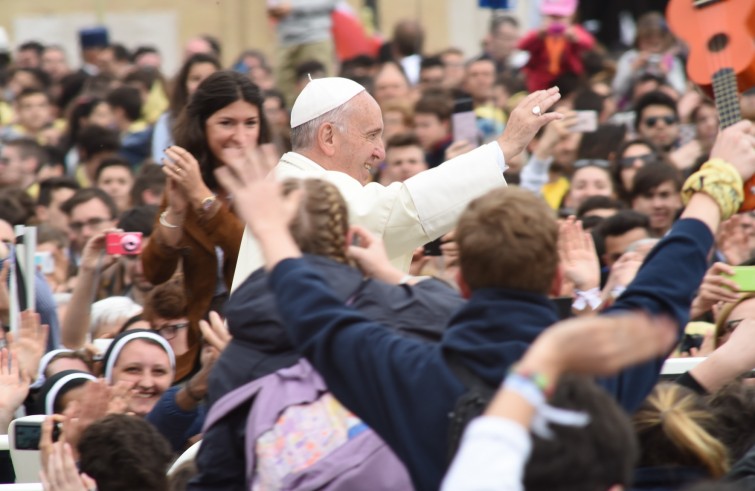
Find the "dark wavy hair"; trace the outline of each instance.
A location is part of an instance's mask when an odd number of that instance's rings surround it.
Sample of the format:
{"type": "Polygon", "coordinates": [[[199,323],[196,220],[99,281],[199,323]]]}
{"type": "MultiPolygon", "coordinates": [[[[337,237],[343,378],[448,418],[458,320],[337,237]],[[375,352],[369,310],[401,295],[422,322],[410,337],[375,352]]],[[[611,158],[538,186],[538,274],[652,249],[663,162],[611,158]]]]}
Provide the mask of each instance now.
{"type": "Polygon", "coordinates": [[[193,66],[197,64],[206,63],[212,64],[217,70],[221,70],[221,64],[215,56],[204,53],[198,53],[189,57],[183,64],[178,73],[173,80],[171,90],[170,105],[169,109],[171,118],[177,118],[189,100],[189,96],[186,85],[189,74],[193,66]]]}
{"type": "Polygon", "coordinates": [[[263,96],[261,90],[245,76],[234,71],[222,70],[212,74],[201,83],[178,118],[173,131],[173,137],[175,144],[189,151],[199,162],[202,177],[206,185],[211,189],[218,189],[219,186],[212,172],[217,165],[217,159],[212,153],[207,143],[205,124],[208,118],[216,112],[237,101],[242,100],[258,108],[260,129],[258,144],[270,142],[269,126],[264,116],[263,105],[263,96]]]}

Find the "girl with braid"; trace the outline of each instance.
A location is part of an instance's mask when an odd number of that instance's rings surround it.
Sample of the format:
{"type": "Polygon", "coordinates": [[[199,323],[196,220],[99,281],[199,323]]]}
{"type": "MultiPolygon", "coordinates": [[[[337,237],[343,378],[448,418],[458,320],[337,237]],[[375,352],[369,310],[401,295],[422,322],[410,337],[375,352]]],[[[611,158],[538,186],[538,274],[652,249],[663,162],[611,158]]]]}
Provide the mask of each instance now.
{"type": "MultiPolygon", "coordinates": [[[[319,179],[288,179],[281,184],[284,196],[299,194],[292,202],[298,208],[290,227],[294,239],[310,263],[320,271],[340,298],[372,318],[380,320],[406,335],[431,341],[439,339],[446,322],[463,301],[454,290],[439,280],[429,279],[410,286],[397,284],[406,276],[391,266],[383,251],[382,259],[375,260],[374,253],[382,247],[365,229],[349,226],[347,206],[341,194],[333,184],[319,179]],[[367,265],[364,272],[354,267],[354,263],[367,265]],[[365,256],[373,256],[373,261],[365,261],[365,256]],[[357,236],[360,247],[353,246],[357,236]]],[[[220,356],[211,373],[208,385],[209,405],[213,404],[225,394],[246,383],[297,363],[300,357],[291,344],[283,328],[272,294],[268,289],[266,272],[261,268],[252,273],[233,293],[226,307],[227,322],[232,338],[220,356]]],[[[238,410],[222,419],[205,433],[197,459],[199,475],[193,482],[193,489],[243,489],[246,483],[244,456],[227,450],[239,444],[237,428],[244,428],[248,412],[238,410]]]]}

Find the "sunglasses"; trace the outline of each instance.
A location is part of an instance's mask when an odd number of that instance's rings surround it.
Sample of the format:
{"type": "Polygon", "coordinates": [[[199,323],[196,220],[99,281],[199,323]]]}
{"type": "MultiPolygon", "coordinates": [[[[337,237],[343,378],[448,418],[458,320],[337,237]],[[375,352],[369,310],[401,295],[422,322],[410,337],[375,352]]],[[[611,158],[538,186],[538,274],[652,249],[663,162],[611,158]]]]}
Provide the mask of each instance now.
{"type": "Polygon", "coordinates": [[[644,119],[643,123],[650,128],[653,128],[660,121],[664,121],[665,125],[669,126],[677,122],[676,116],[670,115],[660,117],[656,116],[648,117],[644,119]]]}
{"type": "Polygon", "coordinates": [[[158,327],[154,329],[158,334],[167,340],[173,339],[177,335],[178,330],[186,328],[189,326],[189,322],[179,322],[181,323],[168,324],[158,327]]]}
{"type": "Polygon", "coordinates": [[[575,161],[573,165],[574,170],[592,166],[601,168],[606,170],[610,170],[611,165],[608,160],[600,159],[580,159],[575,161]]]}
{"type": "Polygon", "coordinates": [[[657,157],[653,152],[648,154],[629,157],[624,157],[618,160],[620,167],[625,168],[629,168],[634,166],[634,164],[637,160],[641,160],[644,166],[652,161],[657,157]]]}

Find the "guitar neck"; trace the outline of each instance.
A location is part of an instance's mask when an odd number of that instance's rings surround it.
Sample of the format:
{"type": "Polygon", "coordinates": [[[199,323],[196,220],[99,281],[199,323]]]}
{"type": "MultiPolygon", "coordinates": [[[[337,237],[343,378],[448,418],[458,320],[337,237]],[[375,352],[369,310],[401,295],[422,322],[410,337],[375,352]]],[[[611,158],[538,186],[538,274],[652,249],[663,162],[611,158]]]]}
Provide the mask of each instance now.
{"type": "Polygon", "coordinates": [[[713,75],[712,82],[716,105],[720,121],[721,129],[728,127],[740,121],[741,117],[740,106],[737,89],[737,81],[735,73],[732,68],[725,68],[720,70],[713,75]]]}

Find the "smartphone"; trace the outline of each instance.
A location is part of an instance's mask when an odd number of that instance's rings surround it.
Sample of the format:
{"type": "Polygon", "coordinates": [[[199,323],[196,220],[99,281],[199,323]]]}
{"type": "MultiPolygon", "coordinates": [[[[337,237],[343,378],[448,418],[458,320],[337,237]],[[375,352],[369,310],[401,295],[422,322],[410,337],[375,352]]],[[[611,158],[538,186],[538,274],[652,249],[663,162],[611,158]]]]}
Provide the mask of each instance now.
{"type": "Polygon", "coordinates": [[[454,110],[452,116],[452,122],[453,142],[466,141],[473,145],[479,145],[479,132],[477,126],[476,116],[474,112],[473,102],[471,98],[461,98],[454,101],[454,110]]]}
{"type": "Polygon", "coordinates": [[[441,245],[442,243],[440,238],[437,239],[424,245],[423,254],[425,256],[442,256],[441,245]]]}
{"type": "Polygon", "coordinates": [[[582,111],[576,111],[576,119],[575,123],[568,127],[568,131],[574,133],[586,133],[595,132],[598,127],[598,116],[597,111],[587,110],[582,111]]]}
{"type": "Polygon", "coordinates": [[[54,258],[52,252],[46,251],[41,252],[36,252],[34,259],[35,267],[44,274],[50,274],[54,273],[55,267],[55,263],[54,258]]]}
{"type": "Polygon", "coordinates": [[[735,266],[731,269],[735,271],[734,275],[729,277],[731,279],[737,284],[742,292],[755,292],[755,266],[735,266]]]}
{"type": "MultiPolygon", "coordinates": [[[[39,446],[41,437],[41,422],[17,421],[15,425],[14,433],[15,448],[22,450],[39,450],[39,446]]],[[[53,442],[58,441],[61,432],[60,427],[60,423],[54,423],[52,438],[53,442]]]]}
{"type": "Polygon", "coordinates": [[[137,255],[141,253],[142,247],[142,232],[112,232],[107,234],[106,235],[106,253],[110,255],[137,255]]]}

